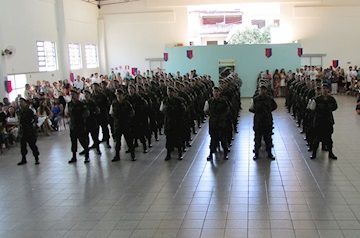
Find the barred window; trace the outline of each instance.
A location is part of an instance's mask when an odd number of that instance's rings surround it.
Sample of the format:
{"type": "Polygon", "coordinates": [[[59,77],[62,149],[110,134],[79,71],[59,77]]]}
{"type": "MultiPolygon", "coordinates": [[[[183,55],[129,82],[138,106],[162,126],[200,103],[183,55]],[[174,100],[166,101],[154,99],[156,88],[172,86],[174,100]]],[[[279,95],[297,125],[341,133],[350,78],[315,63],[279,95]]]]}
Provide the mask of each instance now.
{"type": "Polygon", "coordinates": [[[70,69],[78,69],[82,68],[81,51],[81,45],[79,44],[74,43],[70,43],[69,46],[69,53],[70,65],[70,69]]]}
{"type": "Polygon", "coordinates": [[[94,68],[98,67],[98,58],[96,45],[92,44],[89,44],[85,45],[85,47],[86,63],[86,67],[89,68],[94,68]]]}
{"type": "Polygon", "coordinates": [[[38,57],[39,71],[54,71],[58,69],[57,64],[56,49],[55,42],[43,41],[37,41],[37,49],[38,57]]]}

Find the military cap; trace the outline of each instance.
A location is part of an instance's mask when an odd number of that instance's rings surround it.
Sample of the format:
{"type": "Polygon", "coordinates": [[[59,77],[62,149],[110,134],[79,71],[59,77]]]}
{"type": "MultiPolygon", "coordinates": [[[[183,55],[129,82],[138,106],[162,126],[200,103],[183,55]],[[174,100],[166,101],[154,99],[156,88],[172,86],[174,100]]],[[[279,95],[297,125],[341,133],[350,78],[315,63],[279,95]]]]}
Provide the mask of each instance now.
{"type": "Polygon", "coordinates": [[[316,82],[321,82],[322,80],[320,78],[316,78],[316,82]]]}
{"type": "Polygon", "coordinates": [[[144,90],[144,86],[140,84],[136,86],[138,87],[136,88],[144,90]]]}
{"type": "Polygon", "coordinates": [[[326,87],[329,88],[329,85],[327,83],[323,83],[322,86],[322,87],[326,87]]]}
{"type": "Polygon", "coordinates": [[[101,86],[97,83],[93,83],[92,85],[97,86],[101,86]]]}
{"type": "Polygon", "coordinates": [[[190,82],[188,81],[184,81],[184,84],[190,84],[190,82]]]}
{"type": "Polygon", "coordinates": [[[219,79],[219,83],[225,83],[225,80],[223,79],[219,79]]]}
{"type": "Polygon", "coordinates": [[[123,90],[121,89],[117,89],[116,92],[117,96],[119,94],[125,94],[123,90]]]}
{"type": "Polygon", "coordinates": [[[265,84],[260,84],[259,87],[262,88],[268,89],[268,86],[265,84]]]}
{"type": "Polygon", "coordinates": [[[84,90],[84,93],[88,93],[91,94],[90,90],[84,90]]]}
{"type": "Polygon", "coordinates": [[[322,87],[318,86],[317,85],[316,90],[320,91],[318,90],[321,90],[321,88],[322,87]]]}
{"type": "Polygon", "coordinates": [[[29,102],[24,98],[21,97],[19,100],[19,101],[23,101],[27,103],[29,102]]]}
{"type": "Polygon", "coordinates": [[[164,79],[160,79],[159,82],[165,82],[165,80],[164,79]]]}
{"type": "Polygon", "coordinates": [[[132,84],[131,84],[128,86],[134,89],[136,89],[136,85],[132,84]]]}
{"type": "Polygon", "coordinates": [[[168,90],[173,92],[177,92],[177,89],[176,88],[172,86],[168,86],[167,88],[168,90]]]}
{"type": "Polygon", "coordinates": [[[215,86],[212,88],[213,90],[222,91],[222,88],[218,86],[215,86]]]}
{"type": "Polygon", "coordinates": [[[79,94],[79,91],[74,88],[70,90],[71,93],[75,93],[79,94]]]}

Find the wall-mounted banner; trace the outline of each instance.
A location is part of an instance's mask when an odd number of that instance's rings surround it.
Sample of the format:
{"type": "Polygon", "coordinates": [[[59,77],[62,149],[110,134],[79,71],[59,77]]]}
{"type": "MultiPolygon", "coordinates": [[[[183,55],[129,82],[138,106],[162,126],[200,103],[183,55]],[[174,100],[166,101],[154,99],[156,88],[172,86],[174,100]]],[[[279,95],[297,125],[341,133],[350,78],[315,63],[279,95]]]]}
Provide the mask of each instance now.
{"type": "Polygon", "coordinates": [[[138,68],[132,68],[132,75],[134,75],[135,77],[137,70],[138,72],[138,68]]]}
{"type": "Polygon", "coordinates": [[[168,61],[168,53],[164,53],[164,61],[168,61]]]}
{"type": "Polygon", "coordinates": [[[70,81],[73,82],[75,81],[74,74],[75,73],[70,73],[70,81]]]}
{"type": "Polygon", "coordinates": [[[236,60],[234,59],[223,59],[219,60],[219,79],[222,79],[227,77],[230,73],[231,69],[235,71],[236,60]]]}
{"type": "Polygon", "coordinates": [[[130,68],[130,66],[129,65],[125,65],[125,70],[129,70],[130,68]]]}
{"type": "Polygon", "coordinates": [[[9,80],[5,80],[4,82],[5,90],[7,93],[11,93],[13,89],[12,86],[12,82],[9,80]]]}
{"type": "Polygon", "coordinates": [[[190,59],[194,58],[193,57],[193,50],[187,50],[187,57],[190,59]]]}
{"type": "Polygon", "coordinates": [[[298,48],[298,55],[300,58],[303,54],[303,48],[298,48]]]}
{"type": "Polygon", "coordinates": [[[266,48],[265,50],[265,54],[267,58],[270,58],[272,55],[272,48],[266,48]]]}
{"type": "Polygon", "coordinates": [[[335,69],[336,68],[339,66],[339,60],[332,60],[332,65],[335,69]]]}

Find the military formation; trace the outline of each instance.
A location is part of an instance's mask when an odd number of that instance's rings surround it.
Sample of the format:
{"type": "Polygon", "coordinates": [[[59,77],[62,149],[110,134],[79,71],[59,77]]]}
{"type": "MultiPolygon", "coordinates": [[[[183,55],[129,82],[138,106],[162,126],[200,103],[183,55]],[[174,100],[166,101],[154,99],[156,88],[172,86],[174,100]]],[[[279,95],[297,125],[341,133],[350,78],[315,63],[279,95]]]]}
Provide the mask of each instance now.
{"type": "MultiPolygon", "coordinates": [[[[183,160],[183,154],[191,145],[192,135],[197,133],[196,128],[200,128],[209,114],[211,122],[210,135],[216,137],[217,146],[221,140],[225,160],[228,158],[229,147],[233,138],[233,133],[237,132],[237,124],[240,107],[240,80],[232,74],[228,78],[220,80],[221,89],[217,88],[221,93],[224,100],[224,109],[215,104],[212,96],[214,83],[209,76],[192,77],[192,79],[168,76],[146,77],[139,76],[127,79],[123,85],[116,80],[102,81],[101,85],[93,82],[90,89],[82,90],[71,88],[71,101],[66,104],[65,113],[69,117],[72,157],[68,162],[74,164],[77,160],[77,140],[82,146],[84,150],[79,153],[85,156],[84,164],[90,162],[89,150],[95,149],[97,153],[101,154],[99,143],[106,142],[106,147],[110,149],[110,137],[112,136],[115,146],[115,155],[112,162],[120,161],[120,150],[125,149],[130,154],[131,160],[136,161],[136,149],[141,142],[143,153],[147,153],[153,142],[159,141],[159,135],[165,134],[167,152],[165,160],[170,160],[175,149],[179,160],[183,160]],[[205,102],[209,102],[209,111],[204,111],[205,102]],[[123,135],[126,142],[126,148],[120,143],[123,135]],[[213,133],[221,129],[222,133],[220,137],[213,133]],[[94,143],[89,147],[89,135],[94,143]],[[100,127],[102,132],[102,139],[99,139],[100,127]],[[220,115],[224,120],[217,120],[220,115]]],[[[211,146],[211,155],[217,149],[214,141],[211,146]]]]}
{"type": "Polygon", "coordinates": [[[311,159],[315,159],[317,155],[317,151],[320,141],[322,144],[322,151],[329,151],[329,159],[337,159],[333,152],[333,142],[331,136],[333,132],[333,126],[335,123],[332,112],[337,109],[337,104],[335,98],[329,94],[329,85],[318,78],[310,80],[310,78],[299,75],[293,74],[291,78],[287,82],[286,107],[289,113],[291,113],[299,128],[301,128],[301,133],[305,135],[304,139],[307,141],[308,151],[312,151],[311,159]]]}

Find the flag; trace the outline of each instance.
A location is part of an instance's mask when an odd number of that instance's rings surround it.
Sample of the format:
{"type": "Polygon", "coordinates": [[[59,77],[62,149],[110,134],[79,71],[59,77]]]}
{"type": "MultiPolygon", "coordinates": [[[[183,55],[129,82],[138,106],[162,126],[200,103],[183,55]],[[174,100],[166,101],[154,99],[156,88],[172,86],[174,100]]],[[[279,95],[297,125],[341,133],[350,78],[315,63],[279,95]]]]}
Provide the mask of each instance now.
{"type": "Polygon", "coordinates": [[[73,82],[74,82],[74,73],[70,73],[70,81],[73,82]]]}
{"type": "Polygon", "coordinates": [[[303,48],[298,48],[298,56],[301,57],[303,53],[303,48]]]}
{"type": "Polygon", "coordinates": [[[265,52],[266,57],[270,58],[272,55],[272,48],[267,48],[266,47],[265,52]]]}
{"type": "Polygon", "coordinates": [[[332,65],[335,69],[336,68],[339,66],[339,60],[332,60],[332,65]]]}
{"type": "Polygon", "coordinates": [[[11,93],[13,89],[12,88],[12,82],[9,80],[5,80],[4,83],[5,89],[7,93],[11,93]]]}
{"type": "Polygon", "coordinates": [[[187,50],[187,57],[190,59],[194,58],[193,57],[193,50],[187,50]]]}
{"type": "Polygon", "coordinates": [[[134,75],[135,76],[138,69],[136,68],[132,68],[132,75],[134,75]]]}
{"type": "Polygon", "coordinates": [[[164,61],[168,61],[168,53],[164,53],[164,61]]]}

